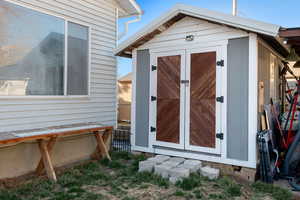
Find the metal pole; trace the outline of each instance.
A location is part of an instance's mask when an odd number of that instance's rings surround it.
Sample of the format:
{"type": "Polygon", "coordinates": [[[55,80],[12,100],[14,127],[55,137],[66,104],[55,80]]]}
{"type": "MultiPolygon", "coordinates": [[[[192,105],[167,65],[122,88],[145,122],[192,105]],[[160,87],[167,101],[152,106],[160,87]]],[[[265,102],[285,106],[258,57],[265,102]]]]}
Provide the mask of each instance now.
{"type": "Polygon", "coordinates": [[[233,3],[232,8],[232,15],[235,16],[237,15],[237,0],[232,0],[232,5],[233,3]]]}

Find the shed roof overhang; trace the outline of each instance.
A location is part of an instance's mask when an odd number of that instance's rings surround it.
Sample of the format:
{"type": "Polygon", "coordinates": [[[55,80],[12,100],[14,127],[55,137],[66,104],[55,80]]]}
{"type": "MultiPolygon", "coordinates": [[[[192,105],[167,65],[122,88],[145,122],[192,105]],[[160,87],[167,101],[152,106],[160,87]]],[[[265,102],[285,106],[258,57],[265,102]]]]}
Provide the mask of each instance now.
{"type": "Polygon", "coordinates": [[[295,27],[297,28],[281,28],[279,32],[279,36],[285,39],[288,45],[290,45],[290,47],[295,49],[296,53],[300,56],[300,27],[295,27]]]}
{"type": "Polygon", "coordinates": [[[118,56],[128,57],[132,57],[132,50],[142,45],[150,40],[155,37],[155,35],[159,34],[184,17],[188,16],[209,21],[209,22],[214,23],[225,25],[235,28],[241,29],[250,32],[254,32],[264,36],[278,46],[280,46],[279,42],[276,38],[280,29],[280,26],[259,21],[240,17],[209,10],[181,4],[178,4],[170,10],[149,24],[140,31],[121,44],[119,46],[115,53],[118,56]]]}
{"type": "Polygon", "coordinates": [[[120,6],[120,7],[124,9],[124,12],[121,12],[119,15],[119,17],[128,17],[136,15],[141,15],[142,13],[142,11],[140,7],[136,2],[135,0],[116,0],[116,1],[120,6]]]}

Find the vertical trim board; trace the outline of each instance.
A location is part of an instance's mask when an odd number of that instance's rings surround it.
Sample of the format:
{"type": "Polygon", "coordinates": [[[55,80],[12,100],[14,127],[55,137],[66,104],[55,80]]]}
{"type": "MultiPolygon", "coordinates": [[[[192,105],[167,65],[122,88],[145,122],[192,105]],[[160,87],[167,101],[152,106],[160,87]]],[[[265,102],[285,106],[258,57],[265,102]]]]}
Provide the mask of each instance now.
{"type": "Polygon", "coordinates": [[[256,135],[258,128],[258,113],[257,115],[258,107],[258,54],[258,45],[257,34],[251,33],[249,35],[249,80],[248,78],[249,84],[249,92],[248,96],[249,100],[249,108],[248,117],[249,115],[248,121],[249,119],[248,126],[248,144],[249,142],[248,158],[249,162],[253,163],[253,165],[256,165],[257,160],[256,153],[256,135]]]}

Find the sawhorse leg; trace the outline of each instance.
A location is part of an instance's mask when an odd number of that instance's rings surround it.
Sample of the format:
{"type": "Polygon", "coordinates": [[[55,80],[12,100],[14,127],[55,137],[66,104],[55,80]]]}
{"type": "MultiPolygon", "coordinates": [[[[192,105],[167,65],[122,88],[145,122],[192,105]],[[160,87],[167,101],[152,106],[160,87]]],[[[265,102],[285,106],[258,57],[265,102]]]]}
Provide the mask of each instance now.
{"type": "MultiPolygon", "coordinates": [[[[111,161],[111,158],[109,154],[108,149],[103,138],[104,133],[101,133],[97,131],[98,132],[94,132],[95,137],[97,142],[97,146],[95,152],[94,151],[93,155],[97,155],[97,154],[101,156],[100,157],[104,156],[111,161]]],[[[108,134],[111,134],[111,132],[108,132],[108,134]]],[[[109,136],[108,138],[110,138],[109,136]]],[[[94,157],[96,156],[92,156],[94,157]]]]}
{"type": "Polygon", "coordinates": [[[49,150],[50,151],[51,151],[56,141],[56,138],[52,138],[49,142],[48,145],[45,140],[39,140],[38,142],[41,155],[41,159],[36,170],[40,174],[44,167],[45,168],[47,175],[49,179],[55,182],[57,181],[56,173],[55,173],[53,165],[51,159],[49,150]]]}

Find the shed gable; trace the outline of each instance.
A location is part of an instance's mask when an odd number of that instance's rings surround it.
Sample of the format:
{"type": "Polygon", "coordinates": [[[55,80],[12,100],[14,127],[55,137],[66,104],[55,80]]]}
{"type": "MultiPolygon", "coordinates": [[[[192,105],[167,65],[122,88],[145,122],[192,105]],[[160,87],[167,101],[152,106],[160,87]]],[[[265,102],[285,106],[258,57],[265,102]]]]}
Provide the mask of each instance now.
{"type": "Polygon", "coordinates": [[[190,35],[194,35],[194,41],[199,42],[212,42],[232,38],[236,38],[245,37],[249,34],[246,32],[238,29],[232,28],[227,26],[209,22],[205,20],[195,18],[186,16],[159,34],[158,34],[152,39],[147,42],[138,48],[145,49],[153,47],[158,47],[171,45],[175,43],[178,44],[187,44],[186,36],[190,35]]]}

